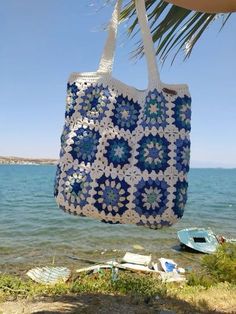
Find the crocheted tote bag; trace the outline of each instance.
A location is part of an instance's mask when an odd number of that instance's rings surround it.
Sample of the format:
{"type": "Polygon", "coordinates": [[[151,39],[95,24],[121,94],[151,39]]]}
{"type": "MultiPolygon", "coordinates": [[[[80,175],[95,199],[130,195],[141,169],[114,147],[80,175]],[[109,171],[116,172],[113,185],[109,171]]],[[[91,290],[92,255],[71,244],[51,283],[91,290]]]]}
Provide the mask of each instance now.
{"type": "Polygon", "coordinates": [[[182,217],[187,197],[187,173],[189,169],[190,143],[189,136],[191,111],[190,107],[191,101],[187,85],[170,85],[164,84],[160,81],[151,34],[148,24],[144,0],[135,0],[135,4],[142,36],[148,71],[148,88],[142,91],[127,85],[112,77],[112,68],[119,14],[122,0],[117,1],[109,27],[107,40],[98,71],[86,73],[71,73],[67,88],[67,100],[64,129],[61,138],[61,149],[55,183],[55,195],[58,205],[67,212],[81,216],[92,217],[109,223],[133,224],[150,227],[154,229],[171,225],[182,217]]]}

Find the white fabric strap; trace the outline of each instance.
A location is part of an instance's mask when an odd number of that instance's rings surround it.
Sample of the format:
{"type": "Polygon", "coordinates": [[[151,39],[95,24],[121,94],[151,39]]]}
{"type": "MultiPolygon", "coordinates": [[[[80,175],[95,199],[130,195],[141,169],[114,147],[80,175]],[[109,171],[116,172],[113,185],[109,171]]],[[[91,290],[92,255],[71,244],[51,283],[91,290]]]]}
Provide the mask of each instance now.
{"type": "Polygon", "coordinates": [[[149,88],[157,87],[159,85],[160,81],[160,77],[158,69],[156,60],[156,56],[154,47],[151,33],[148,21],[145,4],[145,0],[135,0],[135,5],[137,13],[139,25],[140,25],[144,49],[144,53],[146,58],[148,70],[148,76],[149,88]]]}
{"type": "MultiPolygon", "coordinates": [[[[142,37],[144,49],[144,53],[147,61],[148,72],[148,76],[149,88],[157,87],[160,82],[160,78],[157,66],[154,46],[153,44],[152,37],[148,23],[148,19],[146,13],[145,0],[135,0],[135,5],[136,9],[142,37]]],[[[112,73],[113,64],[116,41],[117,30],[118,26],[122,0],[117,0],[111,20],[109,26],[108,32],[108,36],[102,56],[99,65],[98,72],[110,74],[112,73]]]]}
{"type": "Polygon", "coordinates": [[[122,0],[117,0],[112,16],[111,20],[109,24],[108,32],[108,36],[104,49],[99,65],[98,72],[107,73],[111,74],[112,72],[114,60],[114,56],[116,43],[116,38],[119,21],[120,12],[122,3],[122,0]]]}

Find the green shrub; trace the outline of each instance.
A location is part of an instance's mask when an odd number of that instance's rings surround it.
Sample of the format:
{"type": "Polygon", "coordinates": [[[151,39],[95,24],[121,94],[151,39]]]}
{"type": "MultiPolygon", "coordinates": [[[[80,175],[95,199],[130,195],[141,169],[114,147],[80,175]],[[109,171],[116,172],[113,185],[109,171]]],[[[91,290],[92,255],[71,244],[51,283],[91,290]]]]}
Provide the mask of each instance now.
{"type": "Polygon", "coordinates": [[[206,272],[202,271],[201,272],[197,271],[199,272],[191,272],[187,277],[188,281],[188,285],[191,286],[201,286],[206,288],[210,288],[210,287],[215,285],[217,282],[217,280],[212,276],[205,271],[206,272]]]}
{"type": "Polygon", "coordinates": [[[29,291],[29,287],[18,277],[11,275],[0,274],[0,291],[6,294],[7,295],[20,295],[18,294],[25,295],[29,291]]]}
{"type": "Polygon", "coordinates": [[[187,278],[188,280],[188,285],[193,286],[202,286],[208,288],[220,282],[228,282],[236,285],[236,244],[225,243],[225,244],[220,245],[218,249],[215,254],[207,255],[202,258],[201,265],[202,266],[200,270],[190,273],[187,278]]]}
{"type": "Polygon", "coordinates": [[[116,291],[123,294],[138,294],[144,296],[151,296],[149,297],[159,294],[159,295],[163,295],[166,293],[166,289],[165,285],[161,283],[159,279],[155,276],[145,274],[145,275],[140,274],[135,276],[135,275],[128,273],[121,273],[118,280],[113,283],[113,286],[116,291]]]}
{"type": "Polygon", "coordinates": [[[204,256],[202,260],[202,266],[204,266],[208,273],[219,282],[224,282],[226,281],[231,283],[236,284],[236,245],[234,244],[226,243],[224,244],[219,246],[219,247],[215,254],[209,255],[204,256]]]}

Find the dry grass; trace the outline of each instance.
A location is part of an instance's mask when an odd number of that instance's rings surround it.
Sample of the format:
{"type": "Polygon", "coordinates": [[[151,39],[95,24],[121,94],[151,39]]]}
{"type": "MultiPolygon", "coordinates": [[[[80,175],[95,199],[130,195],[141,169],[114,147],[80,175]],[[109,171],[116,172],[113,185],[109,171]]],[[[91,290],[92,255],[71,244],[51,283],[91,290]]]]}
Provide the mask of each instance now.
{"type": "Polygon", "coordinates": [[[174,296],[175,298],[189,302],[193,306],[198,309],[204,312],[208,310],[211,311],[215,311],[227,313],[236,313],[236,286],[232,284],[226,283],[219,283],[209,288],[201,287],[203,286],[198,286],[192,287],[186,286],[176,292],[176,288],[169,288],[168,293],[170,296],[174,296]]]}

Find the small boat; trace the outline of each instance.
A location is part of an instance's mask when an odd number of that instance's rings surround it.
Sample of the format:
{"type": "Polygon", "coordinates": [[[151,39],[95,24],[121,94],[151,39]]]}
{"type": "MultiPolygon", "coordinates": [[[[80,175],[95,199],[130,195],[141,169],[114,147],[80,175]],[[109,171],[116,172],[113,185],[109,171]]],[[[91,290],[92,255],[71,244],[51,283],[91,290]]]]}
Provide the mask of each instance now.
{"type": "Polygon", "coordinates": [[[212,231],[211,229],[197,228],[188,228],[178,231],[177,233],[179,240],[184,247],[190,248],[199,252],[206,253],[210,254],[215,252],[216,251],[219,244],[219,243],[216,236],[212,231]]]}

